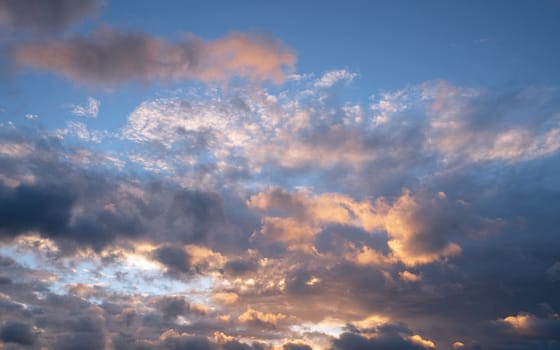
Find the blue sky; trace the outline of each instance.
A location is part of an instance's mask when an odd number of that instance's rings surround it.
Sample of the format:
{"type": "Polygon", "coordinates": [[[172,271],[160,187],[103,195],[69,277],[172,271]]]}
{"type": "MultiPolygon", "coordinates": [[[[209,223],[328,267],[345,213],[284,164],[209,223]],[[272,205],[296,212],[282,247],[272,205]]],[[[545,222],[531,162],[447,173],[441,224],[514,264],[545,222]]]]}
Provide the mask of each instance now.
{"type": "Polygon", "coordinates": [[[303,2],[222,1],[0,0],[0,349],[122,350],[179,349],[229,350],[494,349],[560,349],[560,253],[558,245],[560,198],[560,85],[559,1],[397,1],[303,2]]]}

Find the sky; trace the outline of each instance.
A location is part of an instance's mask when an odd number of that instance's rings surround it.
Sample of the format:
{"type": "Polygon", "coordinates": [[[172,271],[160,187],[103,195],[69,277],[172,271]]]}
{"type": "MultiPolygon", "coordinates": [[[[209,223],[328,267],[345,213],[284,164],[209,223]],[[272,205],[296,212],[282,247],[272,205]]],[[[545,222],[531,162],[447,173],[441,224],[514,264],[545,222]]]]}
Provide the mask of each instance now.
{"type": "Polygon", "coordinates": [[[109,350],[458,350],[560,349],[560,49],[560,1],[478,1],[234,1],[0,0],[0,349],[109,350]]]}

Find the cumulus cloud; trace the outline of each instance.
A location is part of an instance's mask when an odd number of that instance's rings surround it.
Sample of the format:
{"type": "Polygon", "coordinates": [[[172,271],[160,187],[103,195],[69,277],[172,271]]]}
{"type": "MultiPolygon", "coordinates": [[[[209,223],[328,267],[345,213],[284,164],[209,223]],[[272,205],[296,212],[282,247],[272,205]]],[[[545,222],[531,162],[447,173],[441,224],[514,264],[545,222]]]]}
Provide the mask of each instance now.
{"type": "MultiPolygon", "coordinates": [[[[314,237],[329,224],[335,224],[359,227],[371,233],[381,229],[389,235],[387,243],[394,257],[410,266],[429,263],[460,254],[461,250],[459,245],[451,241],[451,237],[465,235],[480,227],[477,218],[468,218],[466,209],[459,203],[449,201],[441,196],[430,196],[424,193],[413,194],[407,189],[392,203],[381,197],[372,202],[367,201],[357,201],[350,197],[335,193],[329,193],[316,196],[309,196],[304,193],[289,193],[279,188],[273,188],[266,192],[262,192],[251,197],[247,203],[249,207],[279,212],[278,216],[266,216],[263,220],[262,236],[283,242],[293,249],[311,249],[314,237]]],[[[390,257],[385,257],[369,248],[365,248],[355,256],[357,263],[386,261],[390,261],[390,257]]],[[[409,272],[402,278],[412,280],[414,275],[409,272]]]]}
{"type": "Polygon", "coordinates": [[[28,43],[19,45],[12,52],[13,59],[20,65],[53,72],[80,83],[92,85],[110,85],[135,81],[170,81],[185,80],[214,81],[236,76],[258,81],[269,80],[279,83],[285,79],[285,73],[294,69],[296,58],[292,51],[270,35],[249,34],[234,32],[222,38],[211,41],[206,41],[188,33],[178,43],[139,32],[122,32],[104,28],[85,36],[74,36],[67,39],[58,39],[45,42],[28,43]]]}

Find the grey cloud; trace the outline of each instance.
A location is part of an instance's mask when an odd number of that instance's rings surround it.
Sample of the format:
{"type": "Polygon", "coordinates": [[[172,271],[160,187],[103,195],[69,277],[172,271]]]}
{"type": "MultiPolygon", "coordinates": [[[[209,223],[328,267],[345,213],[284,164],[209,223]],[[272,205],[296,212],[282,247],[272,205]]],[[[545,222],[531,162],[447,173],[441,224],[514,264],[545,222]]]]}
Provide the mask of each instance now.
{"type": "Polygon", "coordinates": [[[0,232],[5,236],[14,236],[30,230],[37,230],[42,232],[47,235],[54,236],[60,234],[66,230],[70,220],[71,210],[76,200],[75,194],[70,193],[65,187],[44,186],[46,187],[22,185],[15,188],[7,188],[0,185],[0,232]]]}
{"type": "Polygon", "coordinates": [[[67,324],[69,334],[60,337],[55,345],[57,349],[66,350],[100,350],[104,349],[104,341],[105,333],[102,327],[97,321],[87,317],[83,317],[79,319],[67,324]]]}
{"type": "Polygon", "coordinates": [[[228,275],[230,275],[234,277],[238,276],[242,276],[256,271],[258,267],[254,262],[243,260],[230,260],[225,264],[224,268],[224,272],[228,275]]]}
{"type": "Polygon", "coordinates": [[[43,31],[59,31],[63,30],[68,26],[79,21],[84,17],[95,13],[100,5],[99,1],[95,0],[0,0],[0,24],[15,30],[30,30],[39,33],[43,31]]]}
{"type": "Polygon", "coordinates": [[[312,349],[309,345],[292,343],[288,343],[283,345],[283,350],[312,350],[312,349]]]}
{"type": "Polygon", "coordinates": [[[163,264],[167,267],[167,272],[172,275],[177,276],[189,273],[191,268],[190,257],[183,248],[175,246],[170,245],[166,245],[157,249],[153,254],[155,259],[163,264]]]}
{"type": "MultiPolygon", "coordinates": [[[[70,252],[81,247],[89,247],[99,251],[112,244],[119,238],[134,239],[150,237],[157,243],[171,241],[176,242],[217,244],[217,235],[227,234],[228,229],[224,224],[223,204],[219,195],[215,193],[182,189],[172,183],[140,182],[100,166],[95,169],[73,162],[75,149],[65,148],[52,138],[34,135],[19,135],[15,134],[0,135],[0,141],[21,144],[34,151],[15,156],[5,157],[0,156],[1,174],[14,184],[0,183],[0,238],[6,240],[35,230],[42,236],[55,240],[63,251],[70,252]],[[138,193],[145,195],[146,201],[138,197],[138,193]],[[21,180],[31,176],[34,181],[21,180]]],[[[181,273],[189,269],[186,262],[178,262],[176,253],[168,258],[160,254],[159,258],[181,273]]]]}
{"type": "Polygon", "coordinates": [[[214,41],[205,41],[191,34],[186,35],[180,42],[175,43],[139,32],[122,32],[103,28],[87,36],[76,36],[63,40],[22,44],[14,47],[12,57],[18,64],[31,66],[38,69],[52,71],[77,82],[93,85],[111,85],[136,81],[172,81],[188,79],[207,81],[226,79],[231,76],[239,76],[254,80],[272,80],[280,83],[284,78],[284,71],[293,69],[296,59],[292,52],[271,36],[236,33],[214,41]]]}
{"type": "Polygon", "coordinates": [[[206,338],[201,336],[189,336],[187,337],[170,337],[164,340],[163,344],[165,347],[165,349],[174,350],[217,350],[218,348],[216,344],[211,342],[206,338]]]}
{"type": "Polygon", "coordinates": [[[236,340],[232,340],[227,342],[222,345],[221,344],[221,349],[224,350],[267,350],[270,349],[263,344],[255,343],[254,343],[250,345],[248,344],[242,343],[236,340]]]}
{"type": "Polygon", "coordinates": [[[6,343],[14,343],[19,344],[25,346],[29,346],[34,344],[36,340],[36,337],[32,329],[29,325],[22,323],[13,322],[4,324],[0,329],[0,340],[6,343]]]}
{"type": "Polygon", "coordinates": [[[392,333],[382,334],[369,339],[358,334],[350,333],[343,333],[340,337],[333,340],[333,345],[332,350],[366,350],[370,349],[387,350],[425,350],[427,348],[414,343],[411,341],[404,338],[396,333],[392,333]]]}
{"type": "Polygon", "coordinates": [[[202,315],[204,314],[199,310],[191,307],[190,303],[186,301],[184,297],[176,296],[171,296],[167,297],[162,297],[155,301],[155,305],[161,310],[165,321],[171,321],[175,320],[179,316],[186,316],[191,313],[202,315]]]}

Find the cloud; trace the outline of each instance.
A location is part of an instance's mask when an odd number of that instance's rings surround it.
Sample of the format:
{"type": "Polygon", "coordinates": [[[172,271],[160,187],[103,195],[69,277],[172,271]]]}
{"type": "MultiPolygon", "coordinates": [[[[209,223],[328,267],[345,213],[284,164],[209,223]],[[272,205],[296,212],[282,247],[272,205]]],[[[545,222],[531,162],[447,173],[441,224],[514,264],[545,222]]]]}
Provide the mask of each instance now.
{"type": "Polygon", "coordinates": [[[514,332],[524,336],[546,339],[551,339],[560,340],[560,316],[557,314],[549,315],[549,317],[539,317],[533,314],[527,313],[517,313],[519,314],[505,317],[499,321],[508,325],[514,332]]]}
{"type": "Polygon", "coordinates": [[[314,82],[314,86],[320,88],[329,88],[339,82],[344,82],[348,83],[352,81],[357,75],[356,73],[350,72],[346,70],[336,70],[327,72],[321,77],[314,82]]]}
{"type": "MultiPolygon", "coordinates": [[[[212,240],[208,235],[212,228],[223,224],[223,210],[220,196],[214,193],[168,187],[171,183],[161,184],[139,183],[132,179],[123,179],[100,164],[95,164],[95,170],[88,170],[89,163],[82,164],[83,153],[73,154],[77,150],[60,147],[56,138],[20,139],[21,146],[13,146],[6,149],[10,152],[6,157],[1,157],[2,169],[0,180],[0,237],[7,240],[30,233],[36,233],[43,237],[52,239],[66,252],[81,248],[90,248],[100,251],[121,238],[132,240],[149,237],[153,232],[152,238],[156,243],[181,241],[185,243],[208,242],[212,240]],[[39,150],[32,152],[26,149],[39,150]]],[[[184,271],[188,266],[177,261],[177,255],[173,255],[171,260],[163,260],[172,271],[184,271]]]]}
{"type": "Polygon", "coordinates": [[[0,0],[0,26],[5,26],[14,30],[30,30],[37,33],[45,31],[50,31],[54,32],[63,30],[70,25],[79,21],[84,17],[95,13],[98,9],[99,5],[99,1],[95,0],[24,0],[19,1],[9,0],[0,0]]]}
{"type": "Polygon", "coordinates": [[[292,343],[291,343],[284,344],[283,349],[284,350],[312,350],[311,346],[310,346],[306,344],[292,343]]]}
{"type": "Polygon", "coordinates": [[[14,343],[19,344],[25,346],[29,346],[34,344],[36,340],[36,337],[32,329],[29,325],[22,323],[17,323],[13,322],[11,323],[7,323],[0,327],[0,340],[6,343],[14,343]]]}
{"type": "Polygon", "coordinates": [[[353,333],[343,333],[340,337],[333,340],[333,350],[360,350],[365,349],[394,350],[409,350],[434,349],[434,343],[424,339],[418,335],[408,336],[404,336],[396,332],[381,331],[377,334],[367,337],[353,333]]]}
{"type": "Polygon", "coordinates": [[[189,273],[191,266],[190,257],[187,253],[183,248],[171,245],[167,245],[156,249],[153,253],[156,260],[160,262],[166,266],[168,272],[172,275],[178,276],[189,273]]]}
{"type": "MultiPolygon", "coordinates": [[[[289,193],[279,188],[272,188],[265,192],[259,193],[249,198],[247,205],[252,208],[275,212],[279,215],[264,217],[261,231],[262,237],[286,243],[291,249],[309,250],[316,235],[327,226],[334,224],[358,227],[373,234],[377,230],[384,230],[388,236],[387,244],[394,256],[408,266],[425,264],[461,254],[461,249],[458,244],[450,241],[451,237],[471,234],[475,229],[479,229],[485,223],[477,218],[468,216],[466,208],[458,202],[452,202],[441,196],[431,196],[425,193],[412,194],[409,190],[405,190],[391,203],[381,196],[373,202],[366,201],[357,201],[350,197],[336,193],[328,193],[316,196],[310,196],[303,192],[289,193]]],[[[355,255],[357,263],[389,261],[391,257],[385,257],[365,247],[359,254],[355,255]]]]}
{"type": "Polygon", "coordinates": [[[179,316],[185,316],[190,313],[204,315],[205,311],[201,308],[191,304],[186,301],[184,297],[174,296],[167,297],[161,297],[155,302],[156,306],[160,309],[163,314],[165,320],[173,321],[179,316]]]}
{"type": "Polygon", "coordinates": [[[112,345],[116,350],[169,349],[185,346],[248,350],[307,344],[314,349],[405,348],[449,348],[459,340],[465,349],[545,348],[557,347],[557,232],[560,203],[558,174],[560,154],[556,151],[497,157],[473,157],[470,151],[491,149],[495,136],[511,129],[523,129],[536,140],[557,127],[556,90],[526,87],[507,92],[446,86],[440,91],[437,82],[401,89],[371,100],[372,108],[322,100],[313,80],[304,78],[294,83],[298,91],[273,94],[261,89],[195,90],[142,103],[129,118],[123,140],[108,135],[123,153],[93,151],[89,143],[19,130],[0,130],[0,179],[2,240],[0,250],[0,325],[17,320],[37,331],[36,347],[78,346],[80,340],[95,348],[112,345]],[[163,164],[161,173],[144,172],[131,154],[163,164]],[[447,148],[446,127],[461,146],[447,148]],[[71,325],[84,316],[91,320],[78,328],[71,325]],[[48,226],[50,217],[61,219],[58,225],[48,226]],[[215,332],[228,333],[218,341],[215,332]]]}
{"type": "Polygon", "coordinates": [[[280,84],[285,78],[285,73],[294,69],[296,58],[292,52],[276,39],[271,36],[234,32],[225,37],[211,41],[205,41],[191,34],[186,34],[180,42],[173,42],[138,32],[120,32],[104,27],[86,36],[79,36],[42,42],[21,44],[13,50],[12,57],[18,64],[56,73],[76,82],[91,85],[110,85],[126,83],[134,81],[162,81],[197,80],[207,82],[227,79],[231,77],[240,77],[255,81],[270,80],[280,84]]]}
{"type": "Polygon", "coordinates": [[[241,276],[245,275],[249,273],[254,273],[257,269],[257,265],[251,261],[239,260],[229,260],[224,266],[224,272],[229,275],[234,276],[241,276]]]}
{"type": "Polygon", "coordinates": [[[71,109],[71,113],[76,116],[86,117],[97,118],[98,112],[99,114],[100,101],[92,97],[88,97],[87,100],[88,102],[86,106],[76,105],[70,105],[71,109]]]}
{"type": "Polygon", "coordinates": [[[406,271],[399,272],[399,276],[402,280],[410,282],[417,282],[421,280],[421,276],[413,273],[409,271],[405,270],[406,271]]]}
{"type": "Polygon", "coordinates": [[[23,185],[13,188],[0,186],[0,228],[1,235],[11,237],[33,230],[37,230],[45,234],[54,236],[66,230],[70,222],[71,212],[76,199],[74,194],[61,187],[47,187],[23,185]]]}
{"type": "Polygon", "coordinates": [[[249,308],[242,314],[238,318],[238,320],[244,323],[248,323],[268,327],[274,327],[278,325],[278,323],[287,318],[286,314],[278,313],[276,314],[263,312],[249,308]]]}

